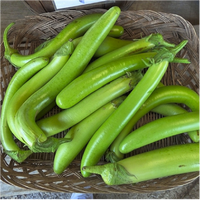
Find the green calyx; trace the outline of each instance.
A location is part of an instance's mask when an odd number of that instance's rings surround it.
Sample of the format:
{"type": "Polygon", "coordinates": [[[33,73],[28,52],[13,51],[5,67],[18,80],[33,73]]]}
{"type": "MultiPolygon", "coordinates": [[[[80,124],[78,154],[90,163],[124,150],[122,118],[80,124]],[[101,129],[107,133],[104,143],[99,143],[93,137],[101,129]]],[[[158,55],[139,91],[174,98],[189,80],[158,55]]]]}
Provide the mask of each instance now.
{"type": "Polygon", "coordinates": [[[188,63],[190,62],[186,59],[177,58],[175,59],[176,54],[186,45],[188,41],[186,40],[183,41],[179,44],[172,48],[167,48],[163,47],[156,50],[154,50],[158,52],[153,59],[151,58],[146,62],[144,61],[146,65],[150,67],[153,64],[158,63],[163,61],[174,62],[172,61],[183,63],[188,63]]]}
{"type": "Polygon", "coordinates": [[[152,43],[156,46],[172,47],[176,46],[174,45],[176,44],[169,43],[164,40],[162,34],[158,33],[154,33],[156,34],[152,34],[148,36],[147,37],[147,41],[151,42],[152,43]]]}
{"type": "Polygon", "coordinates": [[[31,150],[36,153],[43,152],[47,153],[51,152],[55,152],[60,145],[67,142],[69,142],[72,140],[69,138],[60,138],[49,137],[46,141],[41,143],[37,141],[34,143],[32,147],[30,147],[31,150]]]}
{"type": "Polygon", "coordinates": [[[154,58],[156,61],[156,62],[165,61],[165,60],[171,62],[173,61],[177,53],[186,45],[188,41],[186,40],[183,41],[179,44],[172,48],[162,48],[159,52],[154,58]]]}
{"type": "Polygon", "coordinates": [[[4,56],[9,62],[11,62],[10,58],[12,54],[17,53],[19,52],[17,50],[10,47],[8,42],[7,35],[8,37],[8,32],[10,29],[15,23],[12,23],[8,25],[4,31],[3,38],[4,45],[5,49],[4,56]]]}
{"type": "Polygon", "coordinates": [[[45,47],[47,47],[50,43],[52,40],[53,39],[49,39],[47,40],[41,44],[37,47],[36,47],[34,51],[35,53],[39,51],[45,47]]]}
{"type": "Polygon", "coordinates": [[[74,50],[74,46],[72,40],[70,40],[67,42],[57,50],[53,57],[58,57],[62,56],[71,55],[72,54],[74,50]]]}
{"type": "Polygon", "coordinates": [[[155,58],[161,57],[160,58],[162,59],[161,55],[162,56],[163,54],[163,58],[167,58],[166,54],[167,55],[170,51],[171,56],[175,56],[174,57],[172,61],[172,58],[170,62],[175,63],[179,63],[188,64],[192,63],[186,58],[183,58],[175,57],[176,54],[186,45],[188,41],[186,40],[183,41],[178,45],[172,48],[168,48],[160,46],[156,47],[150,51],[155,52],[159,55],[155,56],[155,58]]]}
{"type": "Polygon", "coordinates": [[[20,163],[27,159],[32,153],[32,151],[30,150],[23,150],[19,149],[18,151],[9,151],[5,150],[5,153],[9,156],[14,160],[18,162],[19,163],[20,163]]]}
{"type": "Polygon", "coordinates": [[[102,178],[107,185],[115,185],[130,184],[136,182],[137,182],[137,177],[135,177],[135,175],[130,174],[123,166],[117,163],[109,163],[109,164],[93,166],[86,166],[82,168],[82,170],[91,173],[93,173],[101,175],[102,178]]]}
{"type": "Polygon", "coordinates": [[[113,152],[108,150],[106,153],[105,158],[107,162],[109,162],[114,163],[119,161],[124,158],[120,158],[113,152]]]}
{"type": "Polygon", "coordinates": [[[120,97],[111,101],[111,105],[112,104],[114,108],[118,108],[119,105],[125,100],[126,96],[124,95],[120,97]]]}
{"type": "Polygon", "coordinates": [[[133,77],[132,78],[132,80],[129,85],[130,85],[131,88],[135,86],[143,77],[143,75],[141,71],[143,70],[137,70],[132,72],[127,71],[125,76],[129,78],[133,77]]]}

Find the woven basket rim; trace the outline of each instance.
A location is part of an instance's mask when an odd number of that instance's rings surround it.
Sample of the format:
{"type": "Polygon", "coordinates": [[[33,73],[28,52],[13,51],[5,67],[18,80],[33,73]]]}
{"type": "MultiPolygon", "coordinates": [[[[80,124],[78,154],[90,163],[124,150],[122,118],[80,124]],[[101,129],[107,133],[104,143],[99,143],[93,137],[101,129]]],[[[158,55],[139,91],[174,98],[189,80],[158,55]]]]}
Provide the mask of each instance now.
{"type": "MultiPolygon", "coordinates": [[[[157,14],[171,17],[172,16],[175,18],[179,19],[187,24],[190,28],[191,33],[194,35],[195,39],[197,39],[199,44],[199,36],[196,32],[194,27],[191,23],[191,22],[185,19],[181,16],[177,14],[164,12],[160,11],[156,11],[149,9],[144,9],[146,10],[142,10],[130,11],[132,10],[121,11],[121,13],[126,13],[145,14],[157,14]]],[[[74,10],[56,10],[56,11],[44,13],[39,14],[31,16],[25,16],[24,19],[18,19],[14,21],[15,25],[13,26],[17,26],[19,24],[28,20],[39,19],[45,17],[49,17],[49,15],[53,15],[51,16],[58,14],[67,13],[65,14],[69,13],[74,10]]],[[[91,11],[98,12],[102,12],[102,13],[107,11],[107,9],[99,8],[95,8],[97,9],[83,10],[75,10],[77,12],[84,12],[91,11]]],[[[2,46],[3,42],[3,40],[1,43],[2,46]]]]}
{"type": "MultiPolygon", "coordinates": [[[[35,180],[28,182],[18,179],[18,176],[24,176],[28,178],[31,178],[29,171],[34,171],[34,167],[41,165],[41,171],[42,169],[42,165],[48,166],[51,164],[40,161],[39,162],[32,160],[25,162],[21,164],[17,164],[13,161],[7,164],[5,155],[1,153],[0,158],[3,160],[0,160],[1,172],[0,179],[5,182],[19,187],[26,188],[48,191],[60,192],[64,191],[64,187],[60,188],[59,183],[57,187],[55,187],[55,184],[49,184],[50,180],[55,182],[60,180],[63,181],[65,180],[65,176],[52,176],[51,172],[44,172],[44,182],[38,182],[35,180]],[[16,168],[21,168],[25,170],[27,174],[23,171],[24,172],[16,172],[16,168]],[[45,176],[45,174],[49,174],[49,176],[45,176]]],[[[176,180],[177,182],[170,185],[166,182],[167,178],[163,178],[162,184],[157,183],[162,179],[148,181],[143,184],[143,183],[136,184],[135,186],[130,185],[120,187],[116,186],[112,187],[104,187],[100,177],[96,176],[92,177],[89,182],[96,178],[101,182],[93,188],[90,192],[105,193],[115,192],[116,193],[145,193],[155,191],[159,191],[173,188],[182,185],[187,184],[195,180],[200,176],[199,172],[195,172],[193,173],[188,173],[187,176],[188,176],[186,180],[184,179],[185,175],[174,176],[172,179],[176,180]]],[[[129,18],[140,16],[142,20],[143,19],[151,21],[152,19],[152,27],[155,23],[151,16],[156,16],[162,19],[167,23],[170,19],[171,21],[176,20],[180,22],[183,27],[188,27],[187,32],[181,32],[180,36],[185,34],[189,37],[194,39],[197,44],[198,49],[193,49],[195,59],[198,59],[198,64],[200,63],[200,59],[196,58],[200,51],[200,41],[193,26],[186,20],[182,17],[176,14],[152,11],[153,10],[141,10],[137,11],[122,11],[122,16],[129,18]]],[[[65,16],[69,13],[74,11],[56,11],[51,13],[45,13],[35,16],[28,16],[21,20],[16,20],[16,23],[11,34],[15,33],[16,28],[22,24],[28,26],[27,22],[31,20],[43,23],[44,21],[50,22],[57,16],[65,16]]],[[[88,190],[83,188],[75,183],[65,188],[69,191],[74,192],[80,191],[83,192],[88,192],[88,190]]],[[[85,10],[75,11],[79,14],[91,12],[105,12],[105,9],[91,9],[91,11],[85,10]]],[[[3,49],[3,43],[0,46],[0,59],[2,59],[3,49]]],[[[89,180],[82,179],[79,174],[76,174],[79,180],[87,182],[89,180]]],[[[144,32],[146,31],[147,27],[144,27],[144,32]]],[[[63,26],[66,24],[63,22],[63,26]]],[[[200,66],[199,68],[196,70],[200,70],[200,66]]],[[[168,33],[166,36],[168,37],[168,33]]]]}

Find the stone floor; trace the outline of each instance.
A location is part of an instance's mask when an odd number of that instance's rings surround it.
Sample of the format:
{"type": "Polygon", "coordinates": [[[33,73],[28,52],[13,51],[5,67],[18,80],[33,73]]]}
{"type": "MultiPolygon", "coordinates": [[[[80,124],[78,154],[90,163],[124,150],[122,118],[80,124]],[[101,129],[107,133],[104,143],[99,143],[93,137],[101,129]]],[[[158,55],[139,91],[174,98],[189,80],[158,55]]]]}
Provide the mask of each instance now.
{"type": "MultiPolygon", "coordinates": [[[[146,9],[164,12],[168,12],[173,13],[180,15],[192,23],[196,29],[196,30],[199,35],[199,1],[134,1],[129,10],[135,10],[146,9]]],[[[194,181],[186,185],[174,188],[174,189],[156,192],[142,194],[136,193],[130,194],[94,194],[94,199],[199,199],[199,178],[194,181]]],[[[70,199],[72,193],[64,193],[46,192],[27,190],[13,186],[8,185],[0,181],[1,188],[0,193],[0,199],[70,199]]],[[[4,28],[11,22],[18,19],[22,19],[26,16],[35,15],[35,13],[31,12],[25,5],[23,1],[9,1],[1,0],[1,40],[4,28]]]]}
{"type": "MultiPolygon", "coordinates": [[[[189,184],[182,186],[180,186],[170,190],[161,191],[157,191],[150,193],[145,193],[141,194],[139,193],[119,194],[94,194],[94,199],[199,199],[199,179],[196,179],[196,180],[189,184]]],[[[6,191],[2,190],[1,193],[1,199],[70,199],[71,195],[71,193],[60,193],[50,192],[30,191],[28,190],[26,191],[22,189],[15,187],[10,187],[6,185],[3,186],[8,188],[7,189],[6,191]]]]}

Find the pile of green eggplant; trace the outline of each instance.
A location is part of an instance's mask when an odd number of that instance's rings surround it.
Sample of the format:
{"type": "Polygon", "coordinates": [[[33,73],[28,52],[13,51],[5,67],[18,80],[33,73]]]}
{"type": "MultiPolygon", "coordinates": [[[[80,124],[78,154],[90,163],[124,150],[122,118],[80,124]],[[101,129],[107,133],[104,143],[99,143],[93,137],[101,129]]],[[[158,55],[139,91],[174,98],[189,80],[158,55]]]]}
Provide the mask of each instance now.
{"type": "Polygon", "coordinates": [[[83,177],[88,177],[93,173],[100,174],[107,185],[129,184],[177,174],[199,171],[199,95],[188,87],[177,85],[164,86],[161,81],[167,70],[170,62],[187,64],[191,62],[187,59],[175,56],[184,48],[188,41],[184,40],[177,45],[167,42],[160,33],[153,33],[140,39],[130,40],[120,39],[124,32],[123,27],[115,24],[121,12],[118,6],[114,6],[105,12],[85,15],[73,20],[59,33],[52,39],[46,41],[37,47],[34,53],[27,55],[22,55],[8,44],[8,33],[14,23],[9,24],[4,32],[3,38],[5,50],[4,56],[12,65],[18,69],[12,78],[7,88],[2,106],[1,117],[1,129],[0,138],[5,153],[20,164],[33,153],[42,152],[55,152],[53,169],[56,174],[61,174],[81,152],[83,152],[80,164],[80,170],[83,177]],[[173,145],[127,157],[126,155],[136,149],[163,139],[183,133],[188,134],[191,140],[188,144],[173,145]],[[160,113],[163,117],[152,121],[134,130],[136,124],[143,116],[150,112],[160,113]],[[48,117],[42,117],[56,106],[62,111],[48,117]],[[27,148],[23,149],[19,148],[15,139],[21,141],[27,148]],[[103,155],[108,163],[103,165],[98,164],[103,155]],[[63,138],[53,137],[57,134],[64,131],[65,135],[63,138]],[[190,110],[183,109],[179,104],[185,104],[190,110]]]}

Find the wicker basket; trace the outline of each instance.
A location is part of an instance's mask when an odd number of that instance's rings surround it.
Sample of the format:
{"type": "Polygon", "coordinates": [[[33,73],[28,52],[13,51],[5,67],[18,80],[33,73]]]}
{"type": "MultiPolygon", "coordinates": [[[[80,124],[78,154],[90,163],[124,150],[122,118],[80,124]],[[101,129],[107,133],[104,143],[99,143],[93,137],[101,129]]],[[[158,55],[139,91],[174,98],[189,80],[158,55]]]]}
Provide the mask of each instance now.
{"type": "MultiPolygon", "coordinates": [[[[114,186],[107,186],[103,181],[99,175],[93,175],[88,178],[83,178],[79,170],[81,153],[61,175],[56,175],[53,171],[53,165],[54,153],[41,153],[33,154],[24,162],[20,164],[9,158],[6,154],[1,151],[1,180],[9,184],[24,188],[47,191],[64,192],[99,193],[143,193],[169,189],[189,183],[200,176],[198,172],[182,174],[128,185],[114,186]]],[[[157,32],[162,33],[166,41],[177,44],[187,38],[188,43],[177,56],[184,58],[188,58],[192,64],[170,64],[168,69],[162,81],[164,84],[169,85],[173,84],[186,86],[192,89],[198,93],[198,85],[199,79],[198,75],[199,65],[199,40],[191,24],[179,16],[172,14],[162,13],[147,10],[143,11],[122,11],[117,23],[124,26],[125,32],[122,38],[129,39],[141,38],[146,35],[157,32]]],[[[28,17],[23,20],[17,21],[9,33],[9,40],[11,45],[19,50],[23,54],[32,53],[37,45],[43,42],[45,39],[54,37],[59,32],[72,20],[83,15],[96,12],[105,12],[105,9],[93,9],[91,10],[75,10],[46,13],[33,17],[28,17]]],[[[137,154],[154,149],[161,148],[165,146],[173,145],[191,142],[187,134],[182,134],[168,138],[133,151],[131,155],[137,154]]],[[[4,47],[1,43],[1,100],[2,102],[8,83],[16,70],[3,58],[4,47]]],[[[163,117],[150,112],[139,121],[136,128],[152,120],[163,117]]],[[[56,107],[46,115],[52,115],[59,111],[56,107]]],[[[104,157],[99,163],[105,163],[104,157]]],[[[18,142],[19,145],[22,149],[22,144],[18,142]]],[[[61,137],[62,133],[56,136],[61,137]]]]}
{"type": "MultiPolygon", "coordinates": [[[[53,6],[52,0],[34,0],[36,1],[28,0],[22,0],[27,7],[32,11],[37,14],[41,14],[42,13],[55,11],[54,4],[53,6]]],[[[131,7],[130,6],[134,3],[134,0],[115,0],[115,3],[109,2],[111,3],[98,3],[90,5],[87,5],[75,7],[71,8],[74,10],[86,9],[95,9],[99,8],[106,9],[110,8],[112,6],[116,5],[120,7],[122,11],[123,10],[129,10],[127,9],[131,7]]]]}

